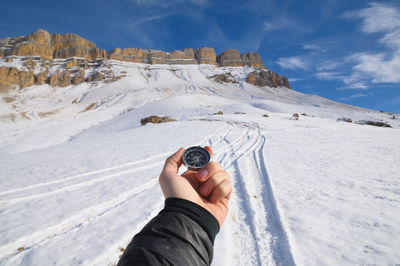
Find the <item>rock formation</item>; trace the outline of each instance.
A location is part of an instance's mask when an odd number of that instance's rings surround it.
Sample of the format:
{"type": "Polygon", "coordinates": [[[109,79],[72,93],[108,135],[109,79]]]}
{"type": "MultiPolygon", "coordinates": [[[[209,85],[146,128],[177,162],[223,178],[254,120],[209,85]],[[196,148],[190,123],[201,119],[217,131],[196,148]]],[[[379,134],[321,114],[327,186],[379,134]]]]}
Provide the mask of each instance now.
{"type": "MultiPolygon", "coordinates": [[[[110,71],[101,70],[84,71],[90,69],[96,69],[96,66],[106,66],[109,59],[138,63],[153,64],[207,64],[220,67],[236,67],[249,66],[257,69],[248,76],[246,81],[257,86],[268,86],[273,87],[284,86],[290,88],[288,79],[270,71],[264,71],[265,67],[258,53],[246,53],[240,54],[239,50],[230,49],[217,56],[214,48],[204,47],[195,49],[189,48],[168,52],[157,50],[134,48],[116,48],[107,52],[96,47],[95,43],[87,40],[75,34],[51,34],[44,30],[40,29],[26,36],[12,37],[0,39],[0,61],[10,63],[14,60],[23,60],[23,68],[16,68],[9,64],[0,68],[0,92],[17,87],[21,88],[34,85],[48,84],[52,86],[67,86],[71,84],[78,84],[85,81],[113,81],[118,78],[110,71]],[[60,65],[57,71],[50,71],[51,67],[58,64],[60,65]],[[62,61],[53,59],[67,59],[62,61]]],[[[235,82],[233,77],[224,74],[212,77],[218,82],[235,82]]]]}
{"type": "Polygon", "coordinates": [[[171,52],[166,52],[159,50],[152,50],[136,48],[116,48],[108,52],[96,47],[95,43],[87,40],[75,34],[51,34],[44,30],[40,29],[26,36],[15,37],[0,39],[0,58],[6,57],[11,55],[22,56],[39,56],[45,59],[51,59],[77,57],[89,60],[103,59],[118,60],[137,63],[160,64],[208,64],[216,66],[249,66],[259,68],[265,68],[265,67],[258,53],[248,53],[240,54],[238,50],[230,49],[217,56],[213,48],[205,47],[196,49],[188,48],[181,50],[175,50],[171,52]]]}
{"type": "Polygon", "coordinates": [[[290,88],[289,82],[287,77],[283,77],[269,70],[267,71],[263,70],[259,71],[255,71],[251,72],[246,79],[246,83],[247,82],[256,86],[265,87],[263,86],[276,87],[281,87],[279,86],[290,88]]]}
{"type": "Polygon", "coordinates": [[[154,115],[152,116],[151,116],[141,119],[140,123],[142,124],[140,125],[146,125],[148,123],[153,123],[157,124],[159,123],[172,122],[177,120],[172,118],[171,118],[168,116],[158,116],[154,115]]]}
{"type": "Polygon", "coordinates": [[[39,56],[45,59],[64,58],[75,57],[73,56],[84,58],[90,60],[94,60],[98,58],[107,58],[106,51],[104,50],[98,49],[94,43],[86,40],[75,34],[51,34],[44,30],[40,29],[30,34],[25,37],[21,36],[20,37],[0,39],[0,57],[5,57],[10,55],[23,56],[39,56]]]}

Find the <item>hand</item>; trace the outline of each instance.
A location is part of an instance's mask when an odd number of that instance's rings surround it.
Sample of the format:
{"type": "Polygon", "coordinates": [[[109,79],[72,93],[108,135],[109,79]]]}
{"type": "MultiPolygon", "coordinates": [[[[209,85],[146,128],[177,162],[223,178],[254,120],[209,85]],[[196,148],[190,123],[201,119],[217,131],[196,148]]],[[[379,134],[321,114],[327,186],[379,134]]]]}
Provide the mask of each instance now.
{"type": "MultiPolygon", "coordinates": [[[[197,172],[197,171],[188,170],[181,175],[178,174],[178,170],[182,164],[182,155],[185,149],[181,148],[167,159],[159,178],[159,182],[165,198],[181,198],[195,203],[208,210],[218,221],[221,227],[228,213],[228,206],[233,187],[232,183],[229,178],[229,174],[225,171],[219,163],[211,161],[205,166],[197,172]]],[[[205,148],[212,154],[212,150],[208,145],[205,148]]]]}

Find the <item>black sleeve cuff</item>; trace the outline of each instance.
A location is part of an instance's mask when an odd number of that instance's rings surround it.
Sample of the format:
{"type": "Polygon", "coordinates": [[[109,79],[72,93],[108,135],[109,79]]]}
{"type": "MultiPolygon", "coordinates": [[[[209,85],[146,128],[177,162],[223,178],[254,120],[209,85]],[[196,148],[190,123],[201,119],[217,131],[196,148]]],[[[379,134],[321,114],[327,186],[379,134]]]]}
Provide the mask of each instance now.
{"type": "Polygon", "coordinates": [[[209,237],[212,243],[214,243],[214,239],[220,228],[219,223],[213,215],[208,211],[199,205],[187,200],[179,198],[169,198],[165,200],[165,205],[162,211],[171,212],[175,212],[183,214],[190,218],[200,225],[205,231],[209,237]]]}

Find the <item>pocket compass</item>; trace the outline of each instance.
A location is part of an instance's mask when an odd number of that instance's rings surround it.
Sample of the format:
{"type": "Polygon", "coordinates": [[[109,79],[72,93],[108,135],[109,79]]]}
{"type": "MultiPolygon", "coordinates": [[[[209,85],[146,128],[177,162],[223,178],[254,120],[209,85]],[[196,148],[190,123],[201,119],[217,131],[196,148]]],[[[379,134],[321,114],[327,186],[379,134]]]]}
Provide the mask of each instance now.
{"type": "Polygon", "coordinates": [[[193,170],[196,171],[205,166],[210,160],[211,156],[207,149],[203,148],[199,146],[194,146],[185,150],[185,151],[182,156],[182,159],[184,164],[189,170],[193,170]]]}

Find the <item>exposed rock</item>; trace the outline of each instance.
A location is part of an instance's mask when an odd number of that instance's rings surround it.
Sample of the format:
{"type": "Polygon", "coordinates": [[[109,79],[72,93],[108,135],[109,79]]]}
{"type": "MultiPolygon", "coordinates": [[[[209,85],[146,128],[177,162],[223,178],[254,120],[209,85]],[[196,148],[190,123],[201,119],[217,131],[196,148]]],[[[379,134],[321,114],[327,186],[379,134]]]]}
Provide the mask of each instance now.
{"type": "Polygon", "coordinates": [[[54,58],[60,58],[79,57],[84,58],[90,60],[94,60],[98,58],[102,58],[106,59],[107,57],[105,50],[98,49],[94,43],[83,38],[75,34],[68,33],[66,34],[52,34],[52,46],[54,50],[53,55],[54,58]]]}
{"type": "MultiPolygon", "coordinates": [[[[108,67],[106,59],[119,60],[138,63],[159,64],[208,64],[216,66],[231,67],[249,66],[261,69],[266,69],[258,53],[246,53],[240,54],[238,50],[230,49],[217,56],[213,48],[205,47],[195,49],[189,48],[167,52],[162,51],[136,48],[117,48],[107,52],[96,47],[96,44],[75,34],[51,34],[44,30],[38,30],[26,36],[13,37],[0,39],[0,58],[6,57],[5,61],[12,62],[14,56],[29,56],[24,62],[26,74],[16,69],[3,69],[0,73],[0,84],[1,90],[15,88],[17,84],[20,88],[31,85],[48,83],[53,86],[68,86],[71,82],[78,85],[84,77],[81,71],[99,66],[108,67]],[[61,67],[70,71],[68,72],[57,72],[49,78],[48,74],[53,64],[61,64],[54,60],[61,58],[69,59],[61,67]]],[[[254,85],[275,87],[282,86],[290,88],[288,79],[270,71],[258,70],[249,74],[246,81],[254,85]]],[[[98,81],[103,80],[110,82],[117,79],[112,73],[103,73],[92,71],[93,73],[85,80],[90,81],[98,81]]],[[[238,83],[231,75],[223,74],[214,77],[217,82],[238,83]]]]}
{"type": "Polygon", "coordinates": [[[267,71],[262,70],[260,71],[254,71],[250,73],[246,79],[246,83],[247,82],[256,86],[264,87],[265,86],[274,87],[278,87],[282,86],[285,87],[290,88],[290,86],[287,78],[279,75],[269,70],[267,71]]]}
{"type": "Polygon", "coordinates": [[[32,71],[20,71],[16,68],[12,67],[0,67],[0,92],[6,92],[9,90],[16,88],[17,84],[20,89],[25,87],[32,86],[35,82],[35,77],[32,71]]]}
{"type": "Polygon", "coordinates": [[[263,117],[267,117],[268,119],[269,115],[268,114],[264,114],[263,117]]]}
{"type": "Polygon", "coordinates": [[[217,61],[219,66],[223,67],[230,66],[243,66],[244,64],[242,60],[241,56],[238,50],[232,49],[230,49],[226,51],[217,56],[217,61]]]}
{"type": "Polygon", "coordinates": [[[159,117],[161,116],[151,116],[149,117],[148,117],[141,119],[140,123],[142,124],[140,125],[144,125],[148,123],[153,123],[157,124],[158,123],[162,123],[176,121],[176,120],[167,116],[159,117]]]}
{"type": "Polygon", "coordinates": [[[265,69],[265,67],[263,63],[259,54],[250,52],[251,53],[243,53],[241,56],[242,60],[244,64],[252,67],[256,67],[261,69],[265,69]]]}
{"type": "Polygon", "coordinates": [[[223,111],[219,111],[216,113],[213,114],[215,115],[223,115],[224,114],[223,111]]]}
{"type": "Polygon", "coordinates": [[[370,121],[360,120],[362,121],[357,121],[356,124],[367,125],[375,126],[380,127],[387,127],[391,128],[393,127],[389,124],[384,122],[374,121],[370,121]]]}
{"type": "Polygon", "coordinates": [[[169,54],[168,59],[169,59],[168,63],[171,64],[195,64],[199,63],[195,60],[194,54],[194,50],[191,48],[185,48],[187,49],[179,50],[175,50],[170,53],[169,54]]]}
{"type": "Polygon", "coordinates": [[[352,123],[352,119],[348,118],[338,118],[337,121],[348,122],[348,123],[352,123]]]}
{"type": "Polygon", "coordinates": [[[45,84],[48,78],[48,71],[47,69],[43,72],[41,72],[37,74],[35,74],[35,83],[36,85],[40,85],[45,84]]]}
{"type": "Polygon", "coordinates": [[[73,73],[73,75],[71,81],[72,84],[76,85],[81,83],[85,81],[85,72],[83,70],[79,69],[77,70],[73,73]]]}
{"type": "Polygon", "coordinates": [[[102,81],[104,79],[105,75],[100,72],[96,72],[92,73],[89,77],[88,75],[88,78],[85,80],[90,82],[93,81],[102,81]]]}
{"type": "Polygon", "coordinates": [[[71,82],[70,73],[68,70],[63,72],[60,72],[58,69],[49,79],[49,85],[52,86],[56,86],[63,87],[71,85],[71,82]]]}
{"type": "Polygon", "coordinates": [[[108,57],[108,59],[113,60],[117,60],[130,62],[143,63],[144,59],[143,50],[139,48],[129,48],[123,49],[117,48],[112,50],[107,53],[108,57]]]}
{"type": "Polygon", "coordinates": [[[91,60],[98,58],[107,58],[105,50],[98,49],[94,43],[83,38],[75,34],[50,34],[46,31],[40,29],[24,37],[20,37],[0,39],[0,57],[5,57],[10,55],[23,56],[39,56],[46,59],[61,58],[67,58],[75,56],[91,60]]]}
{"type": "Polygon", "coordinates": [[[23,56],[40,56],[47,59],[53,59],[53,51],[51,41],[51,35],[46,31],[40,29],[30,34],[25,37],[21,36],[21,37],[1,39],[0,42],[3,52],[1,54],[3,58],[10,55],[23,56]]]}
{"type": "Polygon", "coordinates": [[[210,77],[210,78],[214,78],[214,80],[220,83],[238,83],[238,81],[233,77],[231,73],[223,73],[225,74],[221,74],[210,77]]]}
{"type": "Polygon", "coordinates": [[[194,52],[195,54],[195,58],[199,64],[208,64],[212,65],[217,66],[215,49],[207,47],[202,47],[204,48],[195,49],[194,52]]]}
{"type": "Polygon", "coordinates": [[[299,114],[298,113],[294,113],[292,116],[293,120],[299,120],[299,114]]]}

